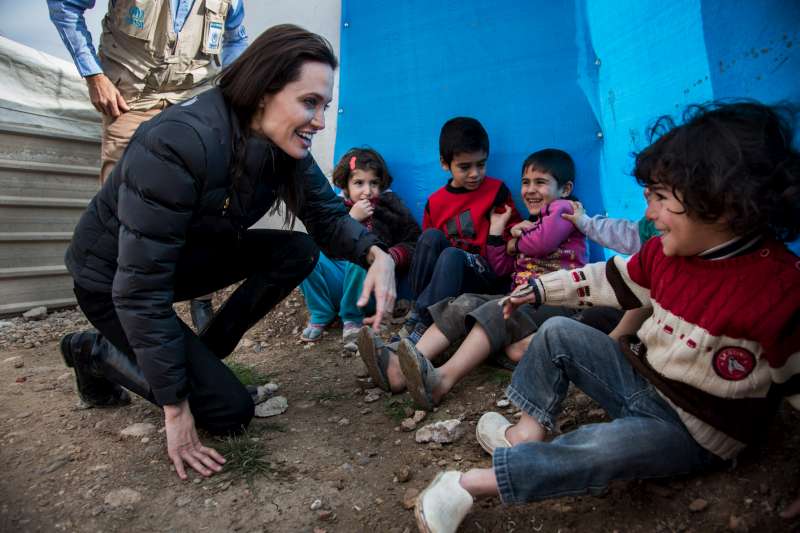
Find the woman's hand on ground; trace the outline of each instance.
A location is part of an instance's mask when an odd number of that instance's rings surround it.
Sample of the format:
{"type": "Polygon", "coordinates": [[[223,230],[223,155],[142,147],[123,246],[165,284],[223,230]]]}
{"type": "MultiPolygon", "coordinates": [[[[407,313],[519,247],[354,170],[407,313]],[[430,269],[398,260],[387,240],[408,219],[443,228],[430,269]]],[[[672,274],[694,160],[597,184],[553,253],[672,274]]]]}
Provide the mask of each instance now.
{"type": "Polygon", "coordinates": [[[115,118],[119,117],[123,113],[129,111],[129,106],[119,91],[107,76],[102,73],[86,77],[91,102],[97,111],[105,115],[115,118]]]}
{"type": "Polygon", "coordinates": [[[371,202],[367,199],[361,199],[353,204],[349,212],[350,216],[354,219],[360,222],[372,216],[374,211],[374,207],[371,202]]]}
{"type": "Polygon", "coordinates": [[[357,304],[360,308],[366,306],[369,301],[370,294],[374,293],[376,308],[375,315],[364,320],[378,332],[383,316],[391,313],[396,299],[395,264],[390,255],[376,246],[372,246],[369,251],[368,260],[371,265],[364,280],[362,292],[357,304]]]}
{"type": "Polygon", "coordinates": [[[203,446],[198,437],[191,411],[187,399],[177,404],[164,406],[166,434],[167,438],[168,456],[175,466],[178,476],[183,480],[187,479],[184,463],[204,476],[209,476],[221,470],[225,460],[216,450],[203,446]]]}

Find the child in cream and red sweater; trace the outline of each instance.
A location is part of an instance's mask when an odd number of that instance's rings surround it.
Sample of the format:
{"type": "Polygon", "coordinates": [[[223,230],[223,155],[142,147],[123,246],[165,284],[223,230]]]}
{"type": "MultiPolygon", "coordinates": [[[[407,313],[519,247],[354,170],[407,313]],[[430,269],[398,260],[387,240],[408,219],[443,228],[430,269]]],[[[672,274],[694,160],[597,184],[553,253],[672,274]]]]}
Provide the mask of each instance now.
{"type": "MultiPolygon", "coordinates": [[[[652,308],[653,312],[636,333],[617,342],[574,321],[553,318],[540,329],[514,373],[506,395],[523,413],[514,425],[498,413],[485,413],[476,429],[478,443],[493,456],[493,468],[441,473],[417,499],[415,514],[421,531],[454,532],[477,496],[500,496],[503,503],[517,503],[603,491],[611,481],[660,477],[699,472],[722,464],[765,435],[765,425],[781,397],[800,410],[800,260],[783,245],[800,234],[800,153],[792,147],[792,116],[776,108],[748,102],[694,106],[687,111],[684,124],[670,129],[636,157],[635,176],[647,191],[647,216],[662,235],[651,239],[628,260],[619,257],[573,270],[555,272],[531,280],[529,294],[511,298],[503,311],[507,317],[518,304],[560,304],[578,307],[612,305],[627,309],[652,308]],[[605,408],[613,421],[587,425],[549,439],[571,382],[605,408]]],[[[660,133],[664,124],[673,125],[663,118],[651,132],[660,133]]],[[[796,511],[794,503],[785,516],[796,511]]]]}

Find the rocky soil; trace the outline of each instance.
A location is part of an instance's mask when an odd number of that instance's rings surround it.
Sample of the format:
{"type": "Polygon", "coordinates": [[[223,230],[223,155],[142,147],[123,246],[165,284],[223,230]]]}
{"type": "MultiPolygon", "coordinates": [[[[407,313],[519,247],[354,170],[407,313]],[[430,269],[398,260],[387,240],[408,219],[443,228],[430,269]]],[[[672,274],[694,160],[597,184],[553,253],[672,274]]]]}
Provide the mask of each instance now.
{"type": "MultiPolygon", "coordinates": [[[[406,395],[390,396],[371,388],[359,358],[341,349],[340,330],[331,330],[315,345],[302,345],[296,340],[306,317],[301,295],[294,293],[251,331],[228,360],[254,373],[260,381],[276,383],[290,407],[277,417],[255,419],[247,436],[235,444],[205,437],[206,443],[229,451],[229,469],[206,480],[192,474],[188,482],[180,482],[166,458],[161,411],[141,400],[119,409],[78,409],[73,376],[63,364],[56,344],[63,334],[89,326],[77,310],[53,311],[39,320],[0,319],[0,531],[75,531],[412,532],[417,530],[408,504],[438,471],[491,465],[474,439],[474,426],[482,413],[493,408],[513,417],[516,411],[503,400],[509,372],[483,367],[458,387],[435,413],[415,413],[406,395]],[[417,443],[416,428],[444,420],[458,420],[461,436],[451,443],[417,443]]],[[[735,470],[662,481],[617,483],[601,496],[574,497],[505,508],[494,498],[477,503],[461,529],[466,532],[671,531],[800,531],[800,520],[782,520],[777,513],[800,491],[800,416],[784,404],[775,419],[763,450],[743,458],[735,470]]],[[[604,419],[605,413],[585,396],[573,390],[560,422],[561,431],[604,419]]],[[[185,305],[178,311],[186,318],[185,305]]]]}

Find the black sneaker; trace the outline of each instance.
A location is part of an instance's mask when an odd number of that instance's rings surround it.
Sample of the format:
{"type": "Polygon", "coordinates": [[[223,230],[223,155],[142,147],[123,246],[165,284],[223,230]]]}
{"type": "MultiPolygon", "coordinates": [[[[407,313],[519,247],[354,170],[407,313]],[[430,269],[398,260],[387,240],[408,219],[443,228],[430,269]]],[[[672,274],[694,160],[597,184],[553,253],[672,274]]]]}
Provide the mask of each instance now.
{"type": "Polygon", "coordinates": [[[130,396],[123,388],[102,377],[94,368],[92,364],[92,349],[97,340],[97,334],[92,332],[79,332],[65,335],[60,342],[60,350],[66,365],[74,370],[75,374],[78,392],[81,399],[87,407],[109,407],[126,405],[130,403],[130,396]]]}

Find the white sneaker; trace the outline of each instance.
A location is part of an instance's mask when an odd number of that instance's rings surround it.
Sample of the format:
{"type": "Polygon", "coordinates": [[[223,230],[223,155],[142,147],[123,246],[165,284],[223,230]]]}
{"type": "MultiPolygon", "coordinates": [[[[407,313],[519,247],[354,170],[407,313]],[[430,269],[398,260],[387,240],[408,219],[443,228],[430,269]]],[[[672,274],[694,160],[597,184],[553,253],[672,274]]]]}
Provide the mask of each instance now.
{"type": "Polygon", "coordinates": [[[510,447],[512,446],[505,436],[507,429],[513,425],[507,419],[497,412],[487,412],[480,418],[476,428],[476,438],[481,447],[492,456],[496,447],[510,447]]]}
{"type": "Polygon", "coordinates": [[[464,518],[468,513],[474,501],[472,496],[459,483],[461,473],[456,471],[440,472],[431,483],[417,497],[415,505],[415,516],[419,530],[423,533],[454,533],[464,518]]]}

